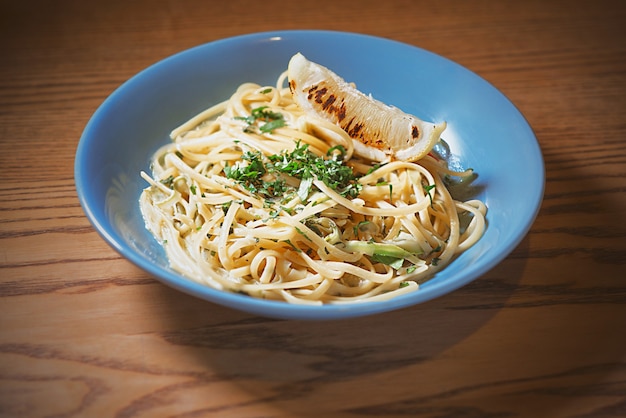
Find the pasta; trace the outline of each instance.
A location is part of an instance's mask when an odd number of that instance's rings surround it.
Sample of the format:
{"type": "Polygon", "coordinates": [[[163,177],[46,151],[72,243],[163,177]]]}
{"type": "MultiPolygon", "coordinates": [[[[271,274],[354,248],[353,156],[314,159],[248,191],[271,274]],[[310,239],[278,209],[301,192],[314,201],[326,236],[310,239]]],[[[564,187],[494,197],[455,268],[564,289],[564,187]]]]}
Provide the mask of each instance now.
{"type": "Polygon", "coordinates": [[[422,283],[481,238],[485,227],[486,206],[478,200],[456,201],[446,187],[451,178],[467,179],[473,172],[453,172],[435,152],[417,162],[392,161],[378,165],[354,155],[352,141],[339,127],[304,113],[293,101],[283,72],[274,86],[263,86],[252,83],[243,83],[229,99],[202,112],[171,132],[172,142],[159,149],[152,158],[150,174],[140,173],[149,184],[140,195],[140,206],[147,228],[163,245],[172,268],[189,278],[217,289],[243,293],[255,297],[304,304],[345,303],[386,299],[417,290],[422,283]]]}

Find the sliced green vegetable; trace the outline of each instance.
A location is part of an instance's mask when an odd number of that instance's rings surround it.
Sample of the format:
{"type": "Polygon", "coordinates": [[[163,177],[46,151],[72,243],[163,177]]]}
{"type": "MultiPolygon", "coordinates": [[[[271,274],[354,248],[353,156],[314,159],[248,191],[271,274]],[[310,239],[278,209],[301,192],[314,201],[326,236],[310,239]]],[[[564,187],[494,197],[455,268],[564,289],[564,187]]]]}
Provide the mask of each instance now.
{"type": "Polygon", "coordinates": [[[390,266],[396,270],[398,270],[402,267],[404,262],[404,258],[400,258],[382,255],[374,253],[371,257],[374,261],[382,263],[390,266]]]}
{"type": "Polygon", "coordinates": [[[420,264],[424,262],[416,256],[420,253],[418,252],[410,252],[398,245],[387,243],[380,243],[369,241],[364,241],[352,240],[344,243],[346,251],[356,252],[371,256],[373,260],[389,265],[397,269],[401,267],[404,260],[407,260],[415,264],[420,264]]]}

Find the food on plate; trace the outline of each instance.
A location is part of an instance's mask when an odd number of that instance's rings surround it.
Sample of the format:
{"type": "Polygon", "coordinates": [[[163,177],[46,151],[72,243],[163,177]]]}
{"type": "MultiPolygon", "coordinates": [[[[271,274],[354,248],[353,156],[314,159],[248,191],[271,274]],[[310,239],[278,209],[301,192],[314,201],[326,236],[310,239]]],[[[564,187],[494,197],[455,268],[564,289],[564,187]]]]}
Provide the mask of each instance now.
{"type": "Polygon", "coordinates": [[[210,107],[172,131],[170,143],[157,150],[151,161],[152,174],[140,173],[149,184],[140,195],[140,207],[147,227],[162,244],[172,268],[189,278],[215,288],[288,303],[323,304],[381,300],[417,290],[420,284],[481,238],[485,228],[486,205],[478,200],[455,200],[448,187],[468,182],[476,175],[471,170],[453,171],[435,149],[446,124],[425,122],[363,94],[330,71],[296,53],[273,87],[244,82],[228,100],[210,107]]]}

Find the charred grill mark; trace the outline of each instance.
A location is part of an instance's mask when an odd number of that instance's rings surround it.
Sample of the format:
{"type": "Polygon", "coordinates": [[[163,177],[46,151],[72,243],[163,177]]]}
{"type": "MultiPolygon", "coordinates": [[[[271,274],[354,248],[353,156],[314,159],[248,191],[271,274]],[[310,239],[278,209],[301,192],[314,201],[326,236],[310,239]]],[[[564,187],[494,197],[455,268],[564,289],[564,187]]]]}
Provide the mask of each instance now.
{"type": "Polygon", "coordinates": [[[320,105],[322,111],[331,116],[334,116],[339,123],[340,123],[346,118],[347,110],[345,103],[341,98],[329,91],[328,87],[323,87],[319,85],[314,85],[308,89],[307,99],[320,105]]]}
{"type": "Polygon", "coordinates": [[[324,101],[324,96],[328,91],[328,89],[324,87],[314,92],[315,100],[316,103],[322,104],[324,101]]]}
{"type": "Polygon", "coordinates": [[[417,126],[413,125],[412,127],[412,131],[411,132],[412,138],[417,139],[419,136],[419,130],[417,126]]]}
{"type": "MultiPolygon", "coordinates": [[[[366,145],[377,148],[382,150],[386,149],[385,141],[380,137],[380,132],[372,132],[368,130],[366,125],[353,116],[346,121],[349,111],[343,98],[333,93],[333,88],[326,87],[322,83],[314,85],[303,91],[307,92],[307,100],[316,106],[315,107],[331,118],[328,120],[333,120],[348,134],[350,138],[357,140],[366,145]]],[[[418,136],[420,132],[417,126],[412,126],[412,135],[418,136]]]]}
{"type": "Polygon", "coordinates": [[[333,111],[336,109],[333,105],[333,104],[336,100],[336,96],[332,94],[323,102],[322,107],[322,109],[329,112],[330,113],[337,113],[333,111]]]}
{"type": "Polygon", "coordinates": [[[363,128],[363,124],[361,123],[356,123],[351,129],[347,131],[347,132],[351,138],[358,138],[363,136],[361,132],[363,128]]]}
{"type": "Polygon", "coordinates": [[[342,102],[336,113],[339,122],[343,121],[344,118],[345,120],[346,114],[346,107],[344,103],[342,102]]]}
{"type": "Polygon", "coordinates": [[[318,87],[319,86],[315,85],[308,90],[308,94],[307,99],[310,101],[318,88],[318,87]]]}
{"type": "Polygon", "coordinates": [[[346,123],[348,124],[340,125],[342,129],[346,132],[348,132],[351,128],[351,126],[354,120],[354,117],[353,117],[346,123]]]}

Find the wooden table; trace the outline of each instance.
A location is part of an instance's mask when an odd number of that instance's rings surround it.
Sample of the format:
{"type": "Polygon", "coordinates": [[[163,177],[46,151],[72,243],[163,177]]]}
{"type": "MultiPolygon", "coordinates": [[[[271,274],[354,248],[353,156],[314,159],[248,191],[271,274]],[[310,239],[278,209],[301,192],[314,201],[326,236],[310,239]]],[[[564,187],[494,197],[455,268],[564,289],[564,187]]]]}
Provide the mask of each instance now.
{"type": "Polygon", "coordinates": [[[0,8],[0,284],[0,417],[205,417],[358,417],[626,417],[626,8],[617,2],[589,1],[316,1],[75,1],[2,1],[0,8]],[[260,318],[201,301],[164,286],[120,257],[97,235],[82,212],[74,189],[73,158],[82,130],[95,109],[121,83],[149,65],[176,52],[223,37],[275,29],[329,29],[372,34],[416,45],[457,61],[490,81],[520,107],[535,131],[545,157],[547,179],[544,204],[530,233],[504,262],[465,288],[422,305],[372,317],[326,322],[305,322],[260,318]]]}

